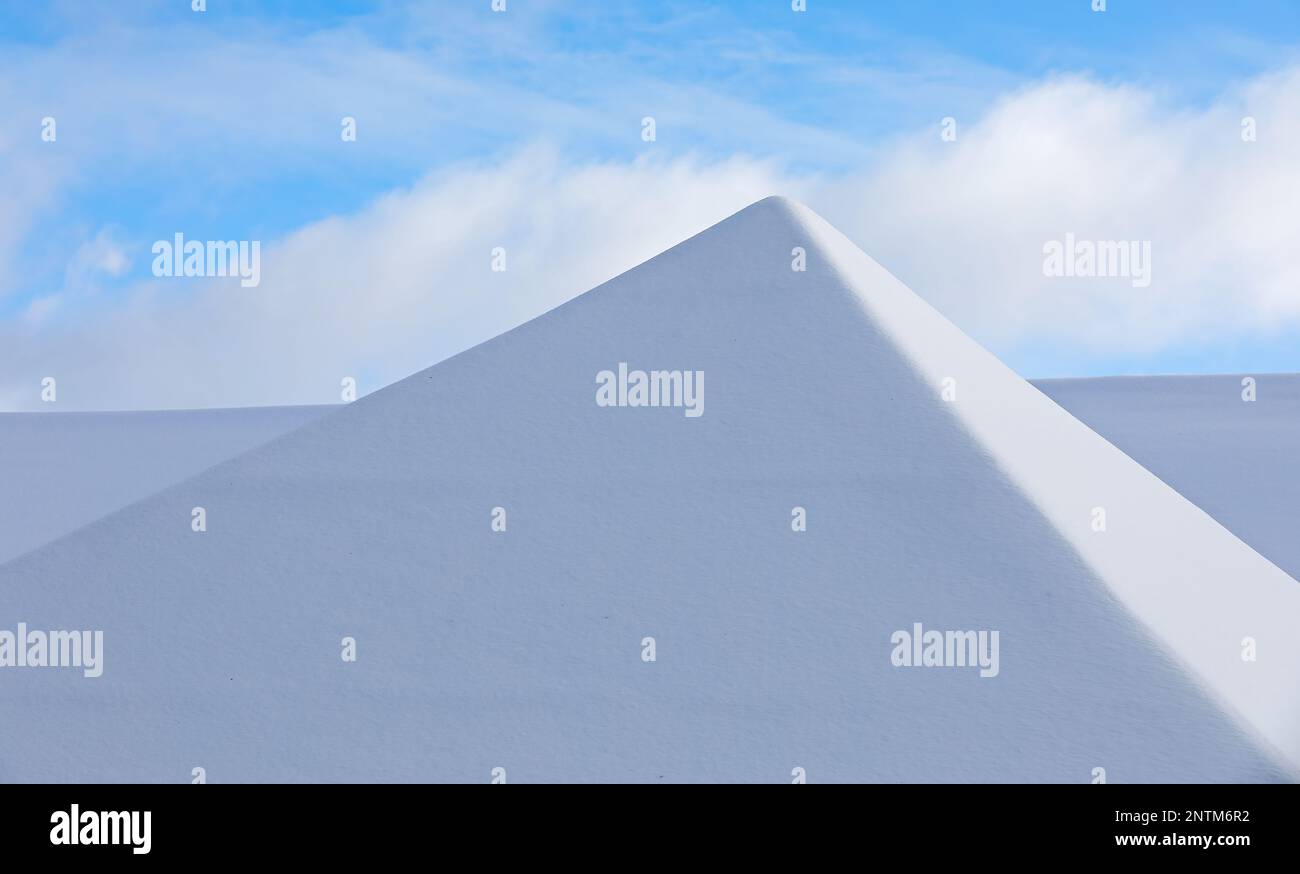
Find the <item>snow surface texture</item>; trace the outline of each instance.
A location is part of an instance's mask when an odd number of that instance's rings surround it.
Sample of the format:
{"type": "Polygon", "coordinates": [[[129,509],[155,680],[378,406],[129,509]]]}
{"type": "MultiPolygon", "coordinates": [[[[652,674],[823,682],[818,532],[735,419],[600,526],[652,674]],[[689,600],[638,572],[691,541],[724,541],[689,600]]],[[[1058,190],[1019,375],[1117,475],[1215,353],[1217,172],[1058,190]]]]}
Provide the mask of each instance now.
{"type": "Polygon", "coordinates": [[[0,780],[185,780],[200,765],[212,781],[485,780],[499,766],[511,780],[786,781],[797,766],[814,782],[903,780],[1088,781],[1103,766],[1110,782],[1293,779],[1300,733],[1295,676],[1300,587],[1183,498],[999,364],[812,213],[783,199],[768,199],[542,317],[0,567],[0,622],[47,629],[103,628],[106,667],[98,680],[67,669],[0,670],[0,780]],[[634,368],[704,370],[705,415],[691,419],[675,408],[598,408],[595,375],[624,361],[634,368]],[[1000,674],[982,679],[974,668],[894,667],[890,636],[917,621],[931,629],[999,630],[1000,674]],[[208,531],[190,531],[191,507],[207,508],[208,531]],[[1240,639],[1257,638],[1259,661],[1242,662],[1240,639]],[[792,247],[807,248],[807,272],[790,270],[792,247]],[[1108,531],[1093,532],[1091,509],[1108,507],[1108,531]],[[792,507],[807,507],[807,531],[791,531],[792,507]],[[357,662],[340,659],[342,637],[356,638],[357,662]],[[957,401],[940,399],[943,377],[957,378],[957,401]],[[507,509],[507,531],[490,529],[495,506],[507,509]],[[642,661],[643,638],[655,637],[657,660],[642,661]]]}
{"type": "Polygon", "coordinates": [[[323,415],[330,407],[303,406],[194,411],[103,413],[0,413],[0,562],[6,561],[256,446],[323,415]]]}
{"type": "MultiPolygon", "coordinates": [[[[1031,380],[1031,384],[1178,491],[1291,576],[1300,578],[1300,539],[1294,535],[1294,518],[1300,505],[1300,374],[1268,374],[1258,377],[1266,396],[1259,405],[1241,405],[1239,376],[1218,375],[1119,377],[1031,380]]],[[[334,408],[305,406],[206,410],[50,414],[0,413],[0,513],[0,562],[6,561],[321,416],[334,408]]]]}

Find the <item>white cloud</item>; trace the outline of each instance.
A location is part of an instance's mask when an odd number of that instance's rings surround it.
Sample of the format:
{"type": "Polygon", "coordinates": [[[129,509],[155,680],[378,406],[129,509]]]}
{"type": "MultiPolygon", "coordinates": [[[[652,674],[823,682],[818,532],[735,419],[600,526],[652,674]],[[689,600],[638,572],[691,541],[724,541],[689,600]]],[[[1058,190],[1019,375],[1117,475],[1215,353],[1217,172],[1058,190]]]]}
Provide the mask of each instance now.
{"type": "Polygon", "coordinates": [[[1047,81],[1007,97],[981,119],[958,119],[958,141],[941,142],[936,128],[893,148],[843,196],[826,198],[825,215],[961,326],[997,349],[1023,340],[1060,341],[1087,349],[1152,350],[1212,335],[1232,337],[1300,322],[1300,261],[1293,252],[1300,207],[1300,71],[1292,70],[1253,81],[1205,109],[1172,111],[1150,93],[1072,77],[1047,81]],[[1070,232],[1080,239],[1152,241],[1152,282],[1149,288],[1134,288],[1129,280],[1044,278],[1043,245],[1070,232]],[[1241,118],[1255,117],[1259,141],[1242,142],[1241,118]]]}

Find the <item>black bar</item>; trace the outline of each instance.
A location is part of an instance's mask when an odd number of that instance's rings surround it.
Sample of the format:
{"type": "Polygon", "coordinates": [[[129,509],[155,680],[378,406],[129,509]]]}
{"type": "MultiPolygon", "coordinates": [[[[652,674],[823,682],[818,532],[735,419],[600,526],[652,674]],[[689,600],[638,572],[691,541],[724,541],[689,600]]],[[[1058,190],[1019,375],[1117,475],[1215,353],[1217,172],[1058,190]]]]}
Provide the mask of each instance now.
{"type": "Polygon", "coordinates": [[[863,852],[919,846],[931,857],[996,852],[999,858],[1038,857],[1048,851],[1065,860],[1078,854],[1181,862],[1196,857],[1227,862],[1258,851],[1276,854],[1292,849],[1296,794],[1281,786],[1063,786],[883,785],[778,791],[802,796],[740,793],[726,789],[629,788],[569,790],[558,800],[551,789],[460,789],[438,786],[331,785],[327,786],[53,786],[0,787],[0,846],[7,860],[32,855],[53,861],[165,859],[179,861],[251,860],[280,852],[335,862],[347,857],[372,858],[375,852],[426,852],[432,844],[483,851],[520,849],[534,838],[552,845],[559,835],[571,840],[607,840],[615,834],[634,841],[686,840],[692,831],[714,846],[725,836],[742,854],[835,831],[840,842],[853,833],[863,852]],[[105,839],[125,818],[103,819],[101,812],[137,812],[137,827],[115,844],[55,843],[63,816],[71,820],[73,805],[87,837],[106,824],[105,839]],[[138,840],[148,810],[148,854],[138,840]]]}

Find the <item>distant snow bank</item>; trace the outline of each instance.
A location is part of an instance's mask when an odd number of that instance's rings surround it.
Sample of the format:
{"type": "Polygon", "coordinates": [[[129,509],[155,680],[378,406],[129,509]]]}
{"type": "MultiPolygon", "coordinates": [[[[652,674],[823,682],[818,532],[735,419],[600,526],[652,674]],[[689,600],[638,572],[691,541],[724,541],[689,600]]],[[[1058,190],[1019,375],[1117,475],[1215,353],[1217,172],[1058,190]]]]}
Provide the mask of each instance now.
{"type": "Polygon", "coordinates": [[[1300,374],[1256,374],[1254,401],[1243,401],[1242,374],[1039,380],[1032,383],[1086,425],[1119,448],[1298,581],[1300,578],[1300,374]]]}
{"type": "Polygon", "coordinates": [[[77,413],[2,413],[0,421],[0,564],[57,538],[328,413],[329,405],[185,411],[77,413]]]}

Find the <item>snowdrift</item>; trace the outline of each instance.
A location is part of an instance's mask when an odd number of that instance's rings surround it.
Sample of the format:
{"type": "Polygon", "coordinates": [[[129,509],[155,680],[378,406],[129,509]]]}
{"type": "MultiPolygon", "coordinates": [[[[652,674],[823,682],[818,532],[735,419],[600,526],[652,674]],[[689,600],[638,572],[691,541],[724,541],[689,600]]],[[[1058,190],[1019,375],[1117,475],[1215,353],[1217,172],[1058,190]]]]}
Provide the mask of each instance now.
{"type": "Polygon", "coordinates": [[[0,668],[0,780],[188,781],[199,766],[212,782],[339,780],[680,781],[1020,781],[1109,782],[1291,780],[1300,761],[1299,585],[1186,500],[996,361],[805,207],[771,197],[548,314],[0,567],[0,628],[102,630],[102,675],[58,667],[0,668]],[[926,650],[897,642],[916,630],[998,642],[996,672],[971,663],[925,666],[926,650]],[[636,371],[659,371],[659,405],[633,403],[636,371]],[[597,403],[606,372],[616,375],[615,403],[597,403]],[[679,396],[689,371],[695,404],[679,396]],[[192,530],[200,506],[207,530],[192,530]]]}

